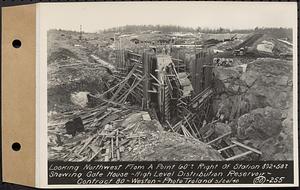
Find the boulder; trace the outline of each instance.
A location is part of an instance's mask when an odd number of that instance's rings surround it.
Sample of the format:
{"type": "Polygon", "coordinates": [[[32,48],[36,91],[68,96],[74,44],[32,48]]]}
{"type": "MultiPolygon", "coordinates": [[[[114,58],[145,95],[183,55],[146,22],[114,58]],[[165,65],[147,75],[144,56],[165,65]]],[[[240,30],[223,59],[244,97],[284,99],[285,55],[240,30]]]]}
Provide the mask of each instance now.
{"type": "Polygon", "coordinates": [[[275,136],[279,134],[282,129],[281,118],[281,114],[280,110],[274,109],[270,107],[265,107],[267,108],[260,108],[253,110],[249,113],[242,115],[238,120],[238,126],[237,130],[238,134],[238,138],[245,139],[264,140],[275,136]]]}
{"type": "Polygon", "coordinates": [[[227,124],[218,122],[216,123],[215,124],[215,134],[218,136],[224,135],[225,134],[231,132],[231,127],[227,124]]]}
{"type": "Polygon", "coordinates": [[[264,108],[258,108],[253,110],[249,113],[243,115],[238,119],[237,130],[238,138],[243,140],[243,142],[250,142],[252,146],[258,149],[262,152],[261,160],[293,160],[293,128],[292,111],[292,107],[288,110],[282,110],[274,108],[268,106],[264,108]]]}
{"type": "Polygon", "coordinates": [[[257,45],[257,50],[260,51],[266,52],[269,53],[273,53],[274,44],[272,42],[266,41],[261,41],[263,42],[257,45]]]}
{"type": "Polygon", "coordinates": [[[86,96],[90,93],[88,92],[75,92],[77,93],[72,93],[70,98],[72,103],[79,106],[83,108],[87,106],[88,101],[88,97],[86,96]]]}
{"type": "Polygon", "coordinates": [[[216,78],[222,81],[225,81],[237,79],[241,76],[241,74],[240,70],[239,70],[235,67],[215,67],[213,70],[213,72],[216,78]]]}
{"type": "Polygon", "coordinates": [[[82,132],[84,131],[84,127],[82,119],[79,117],[77,117],[70,121],[66,122],[65,126],[66,132],[66,134],[69,134],[73,136],[73,137],[75,136],[77,132],[82,132]]]}

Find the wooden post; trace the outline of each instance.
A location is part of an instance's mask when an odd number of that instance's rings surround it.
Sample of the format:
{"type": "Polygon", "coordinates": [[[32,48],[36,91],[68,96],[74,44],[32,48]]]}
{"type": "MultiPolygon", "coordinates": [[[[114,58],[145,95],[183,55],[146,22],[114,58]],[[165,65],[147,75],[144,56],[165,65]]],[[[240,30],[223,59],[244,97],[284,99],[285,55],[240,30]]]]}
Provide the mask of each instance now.
{"type": "Polygon", "coordinates": [[[115,158],[114,157],[113,148],[114,150],[114,144],[113,146],[114,140],[113,142],[113,137],[111,137],[111,159],[115,158]]]}
{"type": "Polygon", "coordinates": [[[134,65],[134,67],[132,69],[121,83],[119,87],[116,91],[113,96],[113,97],[109,100],[114,101],[117,96],[123,88],[127,82],[129,78],[133,75],[134,72],[137,67],[137,65],[134,65]]]}
{"type": "Polygon", "coordinates": [[[195,92],[195,96],[203,90],[203,67],[204,55],[203,51],[202,51],[197,54],[196,53],[196,57],[192,73],[193,83],[194,81],[193,85],[195,92]]]}
{"type": "Polygon", "coordinates": [[[227,132],[229,133],[226,133],[209,142],[207,143],[208,145],[213,143],[231,134],[231,132],[227,132]]]}
{"type": "Polygon", "coordinates": [[[151,59],[150,61],[151,56],[148,54],[147,53],[143,53],[142,58],[142,62],[144,70],[144,75],[145,77],[144,82],[143,97],[144,95],[143,100],[143,109],[148,109],[149,107],[149,96],[148,92],[150,84],[149,86],[149,78],[150,74],[149,71],[150,63],[151,59]]]}
{"type": "Polygon", "coordinates": [[[119,140],[118,133],[119,135],[119,130],[117,130],[116,133],[116,144],[117,152],[116,153],[117,157],[117,161],[121,160],[120,159],[120,153],[119,140]]]}

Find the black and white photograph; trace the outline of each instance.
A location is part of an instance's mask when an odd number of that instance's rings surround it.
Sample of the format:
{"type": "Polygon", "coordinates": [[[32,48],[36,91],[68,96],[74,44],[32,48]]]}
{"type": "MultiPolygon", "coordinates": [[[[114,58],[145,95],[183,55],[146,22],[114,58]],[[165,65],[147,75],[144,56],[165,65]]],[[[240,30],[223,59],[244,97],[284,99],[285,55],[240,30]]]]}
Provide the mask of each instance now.
{"type": "Polygon", "coordinates": [[[236,3],[172,2],[148,2],[106,3],[62,5],[56,6],[56,12],[50,18],[56,21],[50,23],[47,29],[47,145],[48,162],[62,161],[67,163],[92,162],[188,161],[293,161],[295,157],[295,106],[295,81],[293,73],[295,69],[295,28],[288,11],[292,6],[274,6],[263,3],[236,3]]]}

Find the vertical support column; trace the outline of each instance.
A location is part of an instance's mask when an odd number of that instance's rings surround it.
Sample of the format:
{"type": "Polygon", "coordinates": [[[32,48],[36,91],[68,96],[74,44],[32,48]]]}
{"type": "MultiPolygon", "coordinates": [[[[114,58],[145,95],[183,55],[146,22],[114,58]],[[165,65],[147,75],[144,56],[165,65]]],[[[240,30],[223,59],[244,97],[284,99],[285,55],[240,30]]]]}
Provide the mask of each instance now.
{"type": "Polygon", "coordinates": [[[206,89],[206,88],[211,86],[212,84],[212,67],[210,66],[205,66],[203,72],[204,70],[203,74],[204,72],[204,89],[206,89]]]}
{"type": "Polygon", "coordinates": [[[203,90],[203,61],[204,53],[202,51],[197,54],[196,53],[196,57],[192,73],[193,75],[193,85],[195,93],[195,96],[203,90]]]}
{"type": "Polygon", "coordinates": [[[127,53],[124,49],[123,53],[124,59],[124,68],[127,68],[127,53]]]}
{"type": "Polygon", "coordinates": [[[149,78],[150,74],[149,73],[150,69],[151,56],[148,55],[150,54],[144,53],[143,52],[142,58],[142,62],[144,70],[144,76],[145,76],[143,88],[143,96],[144,96],[142,100],[142,108],[144,109],[148,109],[149,107],[149,96],[148,92],[149,88],[149,78]]]}
{"type": "Polygon", "coordinates": [[[201,93],[204,89],[205,91],[205,83],[206,79],[205,76],[206,78],[205,68],[207,57],[207,52],[205,51],[200,52],[202,53],[201,57],[200,61],[201,59],[201,67],[202,65],[201,72],[201,87],[200,91],[201,93]]]}
{"type": "Polygon", "coordinates": [[[197,54],[195,54],[195,59],[192,63],[190,67],[191,79],[192,85],[194,90],[193,94],[194,92],[194,95],[197,95],[198,90],[197,89],[196,72],[197,74],[197,54]]]}
{"type": "Polygon", "coordinates": [[[160,96],[160,101],[161,105],[160,103],[161,117],[161,121],[165,121],[165,88],[164,84],[162,84],[159,89],[160,93],[161,91],[160,96]]]}
{"type": "Polygon", "coordinates": [[[212,64],[213,60],[213,59],[211,51],[206,51],[208,52],[204,52],[206,53],[205,59],[205,63],[206,67],[205,65],[203,72],[204,76],[204,88],[203,90],[207,88],[208,87],[212,86],[213,78],[212,72],[213,66],[212,64]]]}

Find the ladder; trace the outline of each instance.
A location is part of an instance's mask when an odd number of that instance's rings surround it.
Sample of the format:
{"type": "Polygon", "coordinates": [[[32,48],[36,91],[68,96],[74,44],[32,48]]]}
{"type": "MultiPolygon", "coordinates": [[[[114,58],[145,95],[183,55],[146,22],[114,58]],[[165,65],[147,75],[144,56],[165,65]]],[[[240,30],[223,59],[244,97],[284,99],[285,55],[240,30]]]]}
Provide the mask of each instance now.
{"type": "MultiPolygon", "coordinates": [[[[226,158],[224,159],[227,161],[235,160],[248,155],[254,153],[261,155],[262,155],[262,152],[256,149],[246,145],[242,143],[232,139],[229,141],[233,144],[228,145],[227,147],[223,147],[223,148],[216,150],[220,153],[224,152],[235,147],[237,147],[241,148],[246,149],[246,151],[236,155],[226,158]]],[[[227,133],[223,135],[222,135],[211,141],[207,143],[209,145],[217,142],[223,138],[231,134],[232,133],[227,133]]]]}
{"type": "MultiPolygon", "coordinates": [[[[230,141],[234,144],[229,145],[230,148],[237,147],[235,146],[240,147],[246,149],[247,151],[237,155],[227,158],[226,157],[226,161],[236,160],[237,159],[253,153],[255,153],[261,155],[262,155],[262,152],[258,150],[246,145],[239,142],[235,140],[232,140],[230,141]]],[[[225,150],[221,150],[225,148],[223,148],[222,149],[217,151],[221,152],[225,150]]],[[[224,147],[226,148],[228,147],[224,147]]]]}

